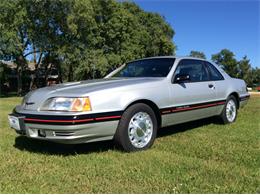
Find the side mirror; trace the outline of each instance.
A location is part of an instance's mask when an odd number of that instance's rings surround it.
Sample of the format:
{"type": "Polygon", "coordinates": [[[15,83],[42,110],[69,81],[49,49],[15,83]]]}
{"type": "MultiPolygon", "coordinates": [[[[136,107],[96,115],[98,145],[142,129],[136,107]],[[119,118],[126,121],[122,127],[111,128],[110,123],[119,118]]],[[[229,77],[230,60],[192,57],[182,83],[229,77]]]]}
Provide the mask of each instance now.
{"type": "Polygon", "coordinates": [[[186,81],[190,81],[190,75],[188,74],[178,74],[175,76],[174,83],[181,83],[186,81]]]}

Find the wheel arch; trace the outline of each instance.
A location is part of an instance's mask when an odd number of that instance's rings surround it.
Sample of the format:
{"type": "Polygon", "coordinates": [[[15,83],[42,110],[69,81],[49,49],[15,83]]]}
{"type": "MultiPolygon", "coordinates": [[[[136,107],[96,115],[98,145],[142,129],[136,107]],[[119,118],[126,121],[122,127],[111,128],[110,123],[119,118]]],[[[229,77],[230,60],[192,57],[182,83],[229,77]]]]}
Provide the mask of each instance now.
{"type": "Polygon", "coordinates": [[[233,96],[236,98],[238,108],[239,110],[240,105],[240,101],[239,94],[237,92],[233,92],[231,93],[230,93],[228,97],[233,96]]]}
{"type": "Polygon", "coordinates": [[[149,106],[150,107],[151,107],[155,114],[157,119],[158,125],[158,127],[161,127],[162,121],[160,110],[156,103],[153,102],[153,101],[146,99],[138,99],[140,100],[136,100],[131,103],[126,107],[124,111],[128,109],[131,106],[138,103],[143,103],[149,106]]]}

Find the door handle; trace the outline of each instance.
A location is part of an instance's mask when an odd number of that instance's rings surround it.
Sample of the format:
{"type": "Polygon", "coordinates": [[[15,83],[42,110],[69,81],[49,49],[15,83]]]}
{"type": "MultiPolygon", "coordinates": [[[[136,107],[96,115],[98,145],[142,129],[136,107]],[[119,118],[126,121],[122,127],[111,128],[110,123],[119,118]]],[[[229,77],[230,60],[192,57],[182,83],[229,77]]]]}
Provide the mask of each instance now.
{"type": "Polygon", "coordinates": [[[208,87],[210,88],[214,88],[214,85],[213,84],[209,84],[208,87]]]}

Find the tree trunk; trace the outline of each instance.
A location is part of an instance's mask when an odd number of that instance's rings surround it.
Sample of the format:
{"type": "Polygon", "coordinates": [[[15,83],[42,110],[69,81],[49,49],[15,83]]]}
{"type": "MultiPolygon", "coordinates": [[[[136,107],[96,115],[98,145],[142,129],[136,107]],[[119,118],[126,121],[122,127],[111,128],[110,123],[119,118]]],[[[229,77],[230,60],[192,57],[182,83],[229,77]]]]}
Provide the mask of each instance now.
{"type": "Polygon", "coordinates": [[[17,95],[20,96],[22,95],[22,65],[17,65],[17,95]]]}
{"type": "Polygon", "coordinates": [[[24,59],[22,55],[20,55],[15,61],[15,62],[17,65],[17,94],[18,96],[22,96],[23,88],[22,90],[23,85],[22,80],[22,75],[23,69],[26,64],[26,60],[24,59]]]}
{"type": "Polygon", "coordinates": [[[33,60],[35,68],[34,73],[31,77],[30,88],[30,90],[32,90],[35,82],[35,80],[37,69],[36,64],[37,66],[37,59],[35,46],[33,46],[33,48],[34,54],[33,52],[34,59],[33,60]]]}
{"type": "Polygon", "coordinates": [[[68,80],[69,82],[73,81],[73,71],[72,64],[70,64],[69,67],[68,80]]]}
{"type": "Polygon", "coordinates": [[[63,83],[62,73],[61,70],[61,66],[59,62],[57,65],[58,73],[58,77],[59,83],[63,83]]]}
{"type": "Polygon", "coordinates": [[[40,62],[41,64],[42,56],[43,54],[41,53],[39,57],[38,62],[37,61],[36,50],[34,47],[34,58],[35,70],[33,75],[31,79],[30,88],[30,90],[32,90],[34,85],[35,84],[38,89],[39,80],[38,75],[38,73],[37,75],[39,66],[40,62]]]}
{"type": "Polygon", "coordinates": [[[50,69],[52,65],[49,67],[49,64],[45,64],[45,74],[44,78],[45,82],[45,86],[48,86],[48,77],[50,69]]]}

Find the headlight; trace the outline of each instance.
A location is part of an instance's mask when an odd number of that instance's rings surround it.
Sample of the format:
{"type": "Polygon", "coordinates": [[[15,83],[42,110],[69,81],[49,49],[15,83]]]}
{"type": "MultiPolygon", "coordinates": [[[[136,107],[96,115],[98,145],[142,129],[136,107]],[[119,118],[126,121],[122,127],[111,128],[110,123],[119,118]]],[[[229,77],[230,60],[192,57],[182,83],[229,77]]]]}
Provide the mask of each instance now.
{"type": "Polygon", "coordinates": [[[43,105],[40,110],[45,111],[69,111],[76,112],[91,111],[91,106],[90,101],[88,97],[80,98],[73,98],[58,97],[54,98],[51,98],[46,101],[43,105]]]}

